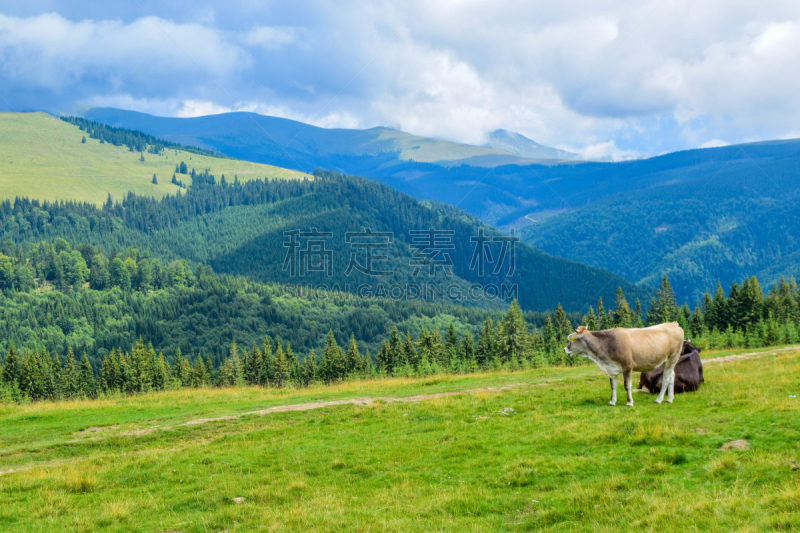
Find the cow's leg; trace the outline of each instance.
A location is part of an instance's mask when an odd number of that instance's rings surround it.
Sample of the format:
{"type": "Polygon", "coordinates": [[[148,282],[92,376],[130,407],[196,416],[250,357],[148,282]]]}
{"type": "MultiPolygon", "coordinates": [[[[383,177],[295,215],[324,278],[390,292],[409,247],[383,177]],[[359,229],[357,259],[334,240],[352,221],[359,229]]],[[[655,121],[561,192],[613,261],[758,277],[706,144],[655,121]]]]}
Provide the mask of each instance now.
{"type": "MultiPolygon", "coordinates": [[[[667,393],[667,397],[666,399],[667,403],[672,403],[674,398],[674,389],[675,375],[675,371],[674,367],[669,369],[669,381],[667,393]]],[[[665,373],[666,375],[666,370],[665,373]]]]}
{"type": "Polygon", "coordinates": [[[666,362],[665,367],[662,375],[661,386],[658,396],[655,401],[655,403],[661,404],[664,398],[664,395],[668,387],[669,371],[666,367],[666,362]]]}
{"type": "Polygon", "coordinates": [[[632,385],[632,370],[629,369],[624,371],[624,383],[627,394],[627,406],[633,406],[632,385]]]}
{"type": "Polygon", "coordinates": [[[611,399],[609,403],[610,406],[615,406],[617,399],[616,388],[617,390],[617,378],[618,377],[614,376],[610,378],[610,384],[612,393],[611,395],[611,399]]]}

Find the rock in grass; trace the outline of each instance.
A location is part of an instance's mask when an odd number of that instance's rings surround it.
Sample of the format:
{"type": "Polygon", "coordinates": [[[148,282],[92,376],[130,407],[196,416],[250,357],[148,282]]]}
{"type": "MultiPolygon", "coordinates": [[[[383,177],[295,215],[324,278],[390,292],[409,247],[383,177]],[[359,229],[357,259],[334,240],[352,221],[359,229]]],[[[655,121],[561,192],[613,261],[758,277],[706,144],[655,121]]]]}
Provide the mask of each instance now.
{"type": "Polygon", "coordinates": [[[739,439],[741,440],[736,440],[725,443],[721,448],[723,450],[735,449],[738,450],[747,450],[750,446],[748,441],[739,439]]]}
{"type": "Polygon", "coordinates": [[[236,504],[242,504],[245,500],[245,498],[243,497],[235,497],[231,500],[236,504]]]}

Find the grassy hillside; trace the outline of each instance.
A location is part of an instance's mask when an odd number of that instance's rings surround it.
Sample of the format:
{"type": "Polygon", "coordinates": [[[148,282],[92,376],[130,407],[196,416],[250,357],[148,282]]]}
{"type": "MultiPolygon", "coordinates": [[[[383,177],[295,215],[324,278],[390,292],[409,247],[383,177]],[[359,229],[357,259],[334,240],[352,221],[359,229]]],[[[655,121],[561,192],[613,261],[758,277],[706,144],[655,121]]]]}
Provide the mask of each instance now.
{"type": "Polygon", "coordinates": [[[706,382],[698,392],[677,396],[674,404],[656,406],[649,395],[637,392],[635,408],[607,407],[607,380],[595,367],[353,383],[327,388],[281,391],[250,388],[165,392],[124,399],[0,406],[0,527],[5,531],[73,530],[208,531],[290,530],[431,531],[544,530],[612,531],[621,527],[639,530],[792,530],[800,519],[800,478],[797,470],[800,409],[796,395],[800,372],[799,352],[706,366],[706,382]],[[466,390],[470,393],[398,402],[383,399],[466,390]],[[723,443],[746,438],[750,450],[722,450],[723,443]],[[251,412],[285,405],[301,406],[260,415],[251,412]],[[341,400],[326,408],[302,403],[341,400]],[[356,406],[344,400],[362,398],[356,406]]]}
{"type": "MultiPolygon", "coordinates": [[[[123,146],[114,146],[91,138],[76,127],[44,113],[0,113],[0,199],[12,199],[18,196],[54,201],[59,200],[86,201],[99,204],[105,201],[109,193],[116,199],[121,199],[127,192],[160,198],[166,194],[173,194],[180,188],[170,183],[176,165],[183,161],[191,168],[201,171],[208,168],[216,176],[224,174],[232,180],[235,174],[241,180],[256,178],[295,178],[307,176],[303,173],[273,166],[168,149],[161,154],[132,152],[123,146]],[[152,183],[153,173],[157,176],[158,185],[152,183]],[[87,142],[80,142],[84,136],[87,142]]],[[[190,176],[179,176],[187,186],[192,182],[190,176]]]]}

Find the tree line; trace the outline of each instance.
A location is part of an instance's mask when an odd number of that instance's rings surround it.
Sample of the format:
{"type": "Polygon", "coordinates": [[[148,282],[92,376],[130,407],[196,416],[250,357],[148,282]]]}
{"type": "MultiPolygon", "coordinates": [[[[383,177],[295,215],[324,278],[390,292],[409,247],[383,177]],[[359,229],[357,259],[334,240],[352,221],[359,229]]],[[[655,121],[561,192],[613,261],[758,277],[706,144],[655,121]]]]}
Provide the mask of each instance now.
{"type": "MultiPolygon", "coordinates": [[[[262,341],[245,348],[233,340],[226,355],[215,365],[210,357],[199,354],[187,359],[179,348],[168,357],[139,338],[128,351],[113,349],[103,357],[99,365],[93,366],[85,352],[78,359],[70,346],[63,358],[54,353],[35,351],[20,353],[12,345],[8,347],[0,373],[0,390],[5,400],[84,398],[188,387],[249,385],[276,387],[304,387],[316,382],[328,383],[357,378],[475,372],[484,370],[533,368],[546,365],[574,365],[586,362],[564,353],[562,348],[574,324],[560,306],[546,315],[542,327],[531,327],[516,300],[495,320],[490,316],[484,319],[476,336],[469,328],[460,333],[452,322],[446,329],[422,327],[416,336],[393,326],[374,354],[362,349],[353,334],[343,348],[330,329],[319,352],[312,348],[302,356],[278,336],[265,335],[262,341]]],[[[579,320],[590,329],[645,326],[674,320],[679,322],[695,344],[705,348],[744,346],[752,347],[779,343],[800,342],[800,290],[795,279],[779,280],[765,295],[754,277],[732,285],[727,296],[720,286],[691,312],[688,305],[678,306],[666,276],[644,314],[638,301],[632,310],[620,289],[613,308],[606,312],[602,299],[579,320]]]]}
{"type": "Polygon", "coordinates": [[[132,151],[142,152],[148,151],[157,155],[167,148],[216,157],[223,157],[222,155],[212,151],[196,147],[182,145],[152,136],[139,131],[110,126],[80,117],[72,116],[61,116],[62,120],[76,126],[82,131],[86,132],[92,138],[97,139],[102,143],[107,142],[116,146],[126,146],[132,151]]]}

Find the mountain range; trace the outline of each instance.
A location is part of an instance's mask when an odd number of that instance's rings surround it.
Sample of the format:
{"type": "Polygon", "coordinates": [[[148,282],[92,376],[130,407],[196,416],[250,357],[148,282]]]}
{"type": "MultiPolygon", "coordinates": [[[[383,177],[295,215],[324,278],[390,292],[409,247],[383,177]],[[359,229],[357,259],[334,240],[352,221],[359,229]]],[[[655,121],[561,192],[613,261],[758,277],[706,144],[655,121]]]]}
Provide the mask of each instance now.
{"type": "Polygon", "coordinates": [[[723,285],[756,274],[764,284],[799,272],[800,242],[794,236],[800,217],[800,190],[797,173],[800,166],[800,140],[783,140],[684,151],[624,162],[589,162],[571,159],[573,154],[544,149],[520,135],[502,131],[492,133],[486,146],[470,146],[423,138],[384,128],[365,130],[324,129],[279,118],[237,113],[185,119],[156,117],[122,110],[104,108],[90,110],[85,116],[101,122],[138,129],[173,141],[209,148],[233,157],[308,171],[313,168],[329,168],[374,179],[422,200],[432,200],[453,205],[497,227],[517,230],[526,241],[551,254],[607,269],[642,286],[654,286],[664,273],[669,274],[680,300],[693,303],[720,280],[723,285]],[[529,156],[549,156],[536,161],[529,156]]]}
{"type": "Polygon", "coordinates": [[[0,237],[18,243],[65,238],[74,245],[85,243],[110,249],[136,248],[164,261],[183,260],[211,266],[218,273],[238,275],[261,282],[289,284],[375,296],[400,296],[460,305],[503,309],[515,295],[526,310],[552,310],[559,302],[569,311],[584,311],[600,296],[611,301],[618,286],[631,298],[649,299],[649,292],[610,272],[546,254],[524,243],[515,243],[490,226],[456,208],[438,202],[421,202],[379,183],[328,171],[311,174],[189,151],[151,138],[144,145],[140,134],[131,130],[117,130],[95,123],[70,119],[75,124],[40,114],[0,115],[0,122],[26,135],[3,135],[8,153],[25,152],[27,159],[7,162],[9,169],[18,165],[32,168],[10,180],[0,180],[0,196],[10,199],[22,196],[35,200],[73,200],[62,207],[44,205],[49,214],[43,220],[36,214],[38,207],[15,202],[6,209],[14,214],[0,237]],[[302,262],[309,258],[324,261],[323,268],[287,268],[288,242],[298,240],[291,259],[302,262]],[[380,276],[364,270],[373,255],[380,276]],[[34,161],[50,170],[36,173],[34,161]],[[376,246],[359,241],[381,239],[376,246]],[[136,193],[117,193],[127,187],[136,193]],[[155,168],[162,180],[153,178],[155,168]]]}

